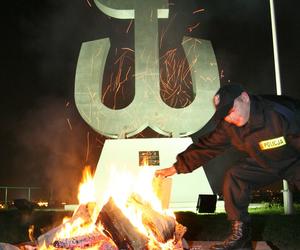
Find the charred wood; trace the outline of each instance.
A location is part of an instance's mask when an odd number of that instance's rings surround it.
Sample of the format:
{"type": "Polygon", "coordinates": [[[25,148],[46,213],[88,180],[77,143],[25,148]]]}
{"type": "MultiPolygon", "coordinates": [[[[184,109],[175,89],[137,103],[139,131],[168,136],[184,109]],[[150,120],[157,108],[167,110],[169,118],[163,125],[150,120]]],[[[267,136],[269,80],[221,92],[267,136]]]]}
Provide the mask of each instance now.
{"type": "Polygon", "coordinates": [[[154,210],[149,204],[142,201],[141,200],[138,195],[132,195],[129,200],[128,203],[133,205],[134,206],[138,209],[139,209],[142,214],[142,220],[145,227],[153,233],[156,238],[159,242],[164,243],[171,239],[173,239],[175,231],[176,222],[175,218],[172,217],[167,215],[162,214],[154,210]]]}
{"type": "Polygon", "coordinates": [[[148,249],[147,247],[148,241],[147,237],[142,234],[136,229],[122,212],[115,204],[112,198],[103,206],[103,207],[98,217],[97,223],[101,223],[108,235],[115,242],[119,249],[135,250],[139,250],[148,249]]]}
{"type": "Polygon", "coordinates": [[[45,246],[47,247],[53,243],[55,239],[55,237],[59,232],[65,228],[66,223],[70,223],[71,224],[76,220],[80,218],[82,219],[82,226],[86,225],[92,222],[93,220],[92,216],[93,217],[95,213],[98,214],[98,209],[97,204],[93,202],[85,204],[81,204],[75,211],[72,216],[68,221],[64,223],[39,236],[37,240],[39,248],[40,247],[45,246]]]}
{"type": "Polygon", "coordinates": [[[97,245],[97,249],[110,250],[118,250],[117,246],[114,243],[111,239],[100,232],[94,232],[92,233],[80,236],[62,239],[58,239],[54,241],[53,246],[56,248],[72,249],[77,248],[86,248],[91,247],[97,245]]]}

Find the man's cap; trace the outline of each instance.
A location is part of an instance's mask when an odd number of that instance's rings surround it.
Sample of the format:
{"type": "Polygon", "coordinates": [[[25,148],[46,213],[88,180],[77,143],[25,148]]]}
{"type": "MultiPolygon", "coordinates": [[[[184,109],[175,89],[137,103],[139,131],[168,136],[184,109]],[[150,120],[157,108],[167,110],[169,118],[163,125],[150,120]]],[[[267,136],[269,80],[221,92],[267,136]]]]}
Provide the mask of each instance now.
{"type": "Polygon", "coordinates": [[[225,118],[228,114],[228,113],[233,106],[234,102],[235,99],[240,96],[242,92],[246,91],[243,86],[242,86],[238,84],[227,84],[220,87],[220,88],[216,93],[213,100],[214,104],[216,110],[214,115],[213,116],[214,120],[217,122],[225,118]]]}

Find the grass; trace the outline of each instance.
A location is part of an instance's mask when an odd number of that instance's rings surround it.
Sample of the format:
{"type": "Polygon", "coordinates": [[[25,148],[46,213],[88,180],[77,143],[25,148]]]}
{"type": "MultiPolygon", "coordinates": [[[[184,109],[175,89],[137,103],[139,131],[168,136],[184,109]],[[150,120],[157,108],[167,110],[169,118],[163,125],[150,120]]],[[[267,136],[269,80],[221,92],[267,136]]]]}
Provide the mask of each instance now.
{"type": "MultiPolygon", "coordinates": [[[[249,211],[250,214],[262,214],[260,215],[267,214],[267,215],[274,214],[284,214],[284,208],[282,204],[265,202],[260,207],[250,208],[249,211]]],[[[294,204],[294,214],[299,215],[300,215],[300,204],[294,204]]]]}
{"type": "MultiPolygon", "coordinates": [[[[295,214],[291,215],[284,215],[284,209],[282,205],[276,204],[265,203],[265,206],[249,209],[252,220],[252,237],[254,241],[266,241],[273,249],[296,250],[300,249],[299,245],[300,239],[300,204],[295,204],[295,214]]],[[[177,212],[176,217],[178,222],[186,226],[188,230],[184,237],[187,240],[218,241],[224,240],[230,232],[230,226],[225,213],[207,214],[198,214],[190,212],[177,212]]]]}
{"type": "MultiPolygon", "coordinates": [[[[284,211],[282,205],[265,203],[263,207],[250,209],[252,220],[253,241],[266,241],[274,249],[295,250],[300,249],[298,245],[300,241],[300,204],[296,205],[295,215],[284,215],[284,211]]],[[[56,211],[34,210],[32,213],[24,212],[14,209],[8,210],[0,210],[0,242],[4,242],[12,244],[16,244],[29,241],[28,230],[31,224],[35,226],[34,235],[36,237],[43,233],[60,224],[65,216],[71,216],[72,212],[60,211],[56,211]]],[[[230,226],[226,218],[226,213],[204,214],[198,214],[191,212],[176,212],[177,221],[187,227],[188,230],[184,237],[187,241],[218,241],[226,238],[230,231],[230,226]]]]}
{"type": "Polygon", "coordinates": [[[60,224],[65,216],[71,216],[72,212],[60,211],[34,210],[33,212],[20,211],[16,209],[11,209],[7,210],[0,210],[0,242],[3,242],[13,244],[17,244],[30,241],[28,234],[28,230],[31,225],[34,225],[35,228],[34,233],[34,237],[38,238],[37,237],[41,234],[60,224]]]}

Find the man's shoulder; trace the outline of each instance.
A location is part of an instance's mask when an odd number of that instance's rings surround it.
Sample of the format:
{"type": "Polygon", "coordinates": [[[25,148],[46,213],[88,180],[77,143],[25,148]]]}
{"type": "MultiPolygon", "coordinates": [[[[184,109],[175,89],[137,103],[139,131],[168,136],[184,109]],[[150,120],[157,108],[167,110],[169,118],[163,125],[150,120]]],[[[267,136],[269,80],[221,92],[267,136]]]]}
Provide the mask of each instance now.
{"type": "Polygon", "coordinates": [[[265,102],[284,106],[292,111],[300,111],[300,100],[288,96],[280,95],[257,95],[257,98],[264,101],[265,102]]]}
{"type": "Polygon", "coordinates": [[[258,97],[268,106],[268,107],[286,118],[290,123],[294,123],[296,127],[300,128],[300,100],[292,98],[287,96],[267,95],[262,95],[258,97]]]}

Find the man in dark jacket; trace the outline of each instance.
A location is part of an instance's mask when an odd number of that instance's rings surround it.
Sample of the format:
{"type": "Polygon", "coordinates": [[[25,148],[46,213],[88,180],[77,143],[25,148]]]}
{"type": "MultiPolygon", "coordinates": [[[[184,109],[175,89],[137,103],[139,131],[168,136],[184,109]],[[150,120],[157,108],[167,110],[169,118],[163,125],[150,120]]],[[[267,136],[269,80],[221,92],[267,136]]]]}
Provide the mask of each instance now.
{"type": "Polygon", "coordinates": [[[177,156],[177,160],[171,167],[155,171],[156,175],[165,177],[182,173],[188,173],[205,164],[231,146],[246,153],[246,157],[237,163],[225,173],[223,185],[223,192],[226,210],[228,218],[232,223],[232,231],[230,236],[221,244],[211,246],[211,249],[251,249],[251,235],[250,218],[248,213],[251,191],[267,185],[279,180],[285,179],[300,191],[300,129],[299,114],[286,106],[267,98],[248,94],[241,85],[234,84],[228,84],[221,87],[213,98],[216,111],[213,118],[217,125],[213,132],[200,137],[198,142],[192,144],[184,151],[177,156]]]}

